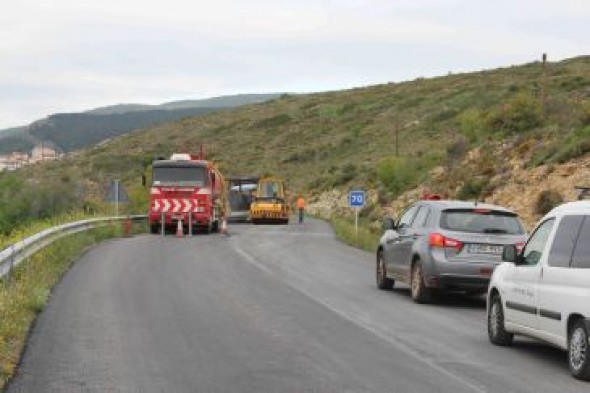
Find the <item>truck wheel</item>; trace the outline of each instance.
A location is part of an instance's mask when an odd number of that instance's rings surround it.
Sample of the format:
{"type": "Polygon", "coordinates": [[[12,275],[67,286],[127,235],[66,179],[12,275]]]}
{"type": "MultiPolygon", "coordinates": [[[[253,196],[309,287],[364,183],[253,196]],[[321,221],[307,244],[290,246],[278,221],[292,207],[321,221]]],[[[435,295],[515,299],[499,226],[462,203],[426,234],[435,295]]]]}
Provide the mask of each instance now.
{"type": "Polygon", "coordinates": [[[150,233],[153,234],[158,234],[160,231],[160,225],[156,224],[151,224],[150,227],[150,233]]]}
{"type": "Polygon", "coordinates": [[[588,338],[589,333],[583,320],[580,319],[574,323],[569,333],[568,348],[568,364],[572,375],[576,378],[582,380],[590,380],[590,358],[588,338]]]}
{"type": "Polygon", "coordinates": [[[426,287],[424,280],[421,263],[418,259],[414,264],[412,268],[411,277],[410,284],[411,282],[411,296],[414,302],[422,304],[431,301],[431,293],[430,289],[426,287]]]}
{"type": "Polygon", "coordinates": [[[505,330],[503,308],[500,296],[497,294],[492,297],[487,319],[487,327],[489,339],[493,344],[503,346],[510,346],[513,341],[514,335],[505,330]]]}
{"type": "Polygon", "coordinates": [[[209,222],[205,228],[206,235],[207,234],[211,234],[213,231],[214,225],[212,221],[209,221],[209,222]]]}
{"type": "Polygon", "coordinates": [[[385,290],[391,290],[394,284],[394,280],[387,277],[386,270],[385,262],[383,256],[383,252],[380,250],[377,255],[376,266],[376,284],[378,289],[385,290]]]}

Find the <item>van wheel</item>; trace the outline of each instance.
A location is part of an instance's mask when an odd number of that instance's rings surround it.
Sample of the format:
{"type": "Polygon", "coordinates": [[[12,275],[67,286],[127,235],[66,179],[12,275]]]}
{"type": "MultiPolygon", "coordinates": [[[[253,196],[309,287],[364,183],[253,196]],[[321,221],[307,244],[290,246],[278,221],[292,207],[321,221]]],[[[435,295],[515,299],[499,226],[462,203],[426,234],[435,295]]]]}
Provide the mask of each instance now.
{"type": "Polygon", "coordinates": [[[487,318],[488,337],[493,344],[503,346],[510,346],[513,341],[514,335],[505,330],[503,308],[500,296],[495,294],[492,298],[490,307],[487,318]]]}
{"type": "Polygon", "coordinates": [[[590,380],[590,367],[588,335],[588,331],[582,318],[574,323],[569,333],[568,348],[568,362],[571,373],[575,378],[583,380],[590,380]]]}
{"type": "Polygon", "coordinates": [[[422,304],[431,301],[431,293],[430,289],[426,287],[424,280],[422,267],[420,261],[416,261],[412,268],[410,283],[411,283],[411,296],[414,302],[422,304]]]}
{"type": "Polygon", "coordinates": [[[391,290],[394,284],[394,280],[387,277],[385,263],[383,256],[383,252],[379,251],[377,255],[376,266],[376,283],[378,288],[382,290],[391,290]]]}

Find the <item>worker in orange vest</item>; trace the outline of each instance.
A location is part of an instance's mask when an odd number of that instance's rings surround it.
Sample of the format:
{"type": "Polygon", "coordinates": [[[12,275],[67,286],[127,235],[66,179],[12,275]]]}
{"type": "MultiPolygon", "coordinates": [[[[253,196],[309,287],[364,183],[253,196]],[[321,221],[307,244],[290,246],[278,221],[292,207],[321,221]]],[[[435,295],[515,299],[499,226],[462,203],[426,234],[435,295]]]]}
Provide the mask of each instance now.
{"type": "Polygon", "coordinates": [[[305,204],[304,198],[301,196],[299,196],[296,202],[297,207],[299,215],[299,223],[303,223],[304,214],[305,204]]]}

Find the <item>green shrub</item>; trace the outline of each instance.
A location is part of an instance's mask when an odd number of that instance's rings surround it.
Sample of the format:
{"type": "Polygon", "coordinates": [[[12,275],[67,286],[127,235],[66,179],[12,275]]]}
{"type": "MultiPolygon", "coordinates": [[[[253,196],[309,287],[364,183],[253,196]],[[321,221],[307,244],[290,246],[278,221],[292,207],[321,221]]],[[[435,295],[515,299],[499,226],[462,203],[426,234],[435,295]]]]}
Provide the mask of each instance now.
{"type": "Polygon", "coordinates": [[[442,122],[446,120],[451,119],[457,116],[458,112],[458,110],[453,108],[449,109],[444,109],[437,113],[433,115],[430,119],[433,123],[437,123],[442,122]]]}
{"type": "Polygon", "coordinates": [[[466,181],[461,188],[457,194],[457,198],[461,200],[479,200],[488,182],[487,180],[483,179],[477,179],[471,178],[466,181]]]}
{"type": "Polygon", "coordinates": [[[256,127],[263,128],[268,128],[281,126],[287,124],[293,120],[289,115],[285,114],[281,114],[275,116],[264,119],[256,123],[256,127]]]}
{"type": "Polygon", "coordinates": [[[582,125],[587,126],[585,125],[590,125],[590,102],[584,102],[584,103],[580,105],[579,112],[579,117],[582,124],[582,125]]]}
{"type": "Polygon", "coordinates": [[[374,231],[369,227],[369,223],[365,220],[359,220],[358,233],[355,233],[354,218],[349,218],[333,216],[330,220],[336,235],[339,239],[347,244],[372,252],[375,251],[379,241],[380,234],[374,231]]]}
{"type": "Polygon", "coordinates": [[[590,126],[586,126],[586,127],[579,129],[567,137],[560,145],[561,146],[555,155],[551,158],[550,162],[563,163],[575,158],[579,157],[589,152],[590,152],[590,126]]]}
{"type": "Polygon", "coordinates": [[[590,80],[587,79],[582,76],[578,75],[578,76],[568,78],[561,82],[560,85],[561,88],[566,91],[571,91],[580,89],[590,85],[590,80]]]}
{"type": "Polygon", "coordinates": [[[504,133],[511,134],[527,131],[531,130],[541,124],[542,120],[541,106],[539,100],[528,94],[520,93],[499,108],[494,109],[487,114],[485,121],[488,128],[494,131],[500,131],[504,133]]]}
{"type": "Polygon", "coordinates": [[[480,110],[471,108],[464,111],[456,117],[459,123],[460,131],[469,141],[469,142],[474,143],[482,139],[485,129],[483,118],[480,110]]]}
{"type": "Polygon", "coordinates": [[[356,178],[358,173],[356,165],[352,164],[353,163],[349,163],[342,167],[336,175],[333,182],[333,186],[335,187],[344,185],[356,178]]]}
{"type": "Polygon", "coordinates": [[[387,190],[391,192],[394,197],[411,188],[417,186],[422,177],[424,177],[428,171],[441,162],[441,157],[439,153],[430,153],[415,158],[393,157],[384,159],[377,165],[377,179],[387,190]]]}
{"type": "Polygon", "coordinates": [[[533,167],[545,164],[563,163],[581,156],[590,152],[590,125],[579,129],[559,140],[555,141],[534,153],[528,165],[533,167]]]}
{"type": "Polygon", "coordinates": [[[341,110],[340,106],[336,105],[325,104],[318,108],[318,115],[323,118],[330,118],[328,119],[336,118],[341,114],[341,110]]]}
{"type": "Polygon", "coordinates": [[[410,166],[406,159],[399,157],[393,157],[382,160],[378,165],[377,170],[377,176],[380,182],[391,192],[396,196],[406,189],[412,187],[415,179],[415,169],[410,166]]]}
{"type": "Polygon", "coordinates": [[[550,189],[551,190],[545,190],[539,193],[535,203],[535,214],[545,215],[555,207],[559,205],[563,202],[563,198],[560,193],[554,190],[550,189]]]}
{"type": "Polygon", "coordinates": [[[453,165],[455,163],[459,161],[465,156],[467,149],[467,142],[465,138],[459,138],[446,148],[446,160],[449,165],[453,165]]]}

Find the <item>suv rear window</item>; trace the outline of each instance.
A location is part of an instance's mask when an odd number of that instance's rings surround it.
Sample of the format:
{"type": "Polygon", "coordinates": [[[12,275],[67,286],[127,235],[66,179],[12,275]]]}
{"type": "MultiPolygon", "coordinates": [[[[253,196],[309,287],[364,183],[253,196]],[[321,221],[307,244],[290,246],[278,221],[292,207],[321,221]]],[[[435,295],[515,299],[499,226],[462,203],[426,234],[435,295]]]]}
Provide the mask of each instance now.
{"type": "Polygon", "coordinates": [[[475,233],[498,234],[510,234],[519,235],[525,233],[516,214],[508,212],[485,209],[476,209],[449,209],[442,212],[440,222],[440,227],[446,229],[454,231],[475,233]]]}

